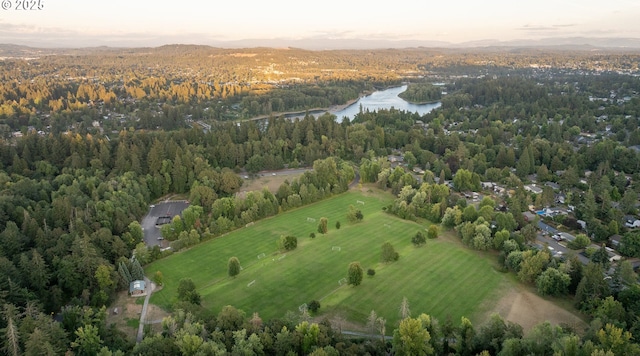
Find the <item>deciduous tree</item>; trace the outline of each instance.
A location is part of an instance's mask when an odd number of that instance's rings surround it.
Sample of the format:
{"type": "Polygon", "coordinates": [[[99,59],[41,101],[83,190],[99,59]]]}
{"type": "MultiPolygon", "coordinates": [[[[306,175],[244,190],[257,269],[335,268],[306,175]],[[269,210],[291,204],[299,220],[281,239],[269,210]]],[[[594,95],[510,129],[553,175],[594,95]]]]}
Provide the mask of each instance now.
{"type": "Polygon", "coordinates": [[[554,268],[549,268],[540,274],[536,280],[536,285],[538,290],[540,294],[545,295],[554,295],[554,296],[567,294],[568,290],[568,287],[570,283],[571,279],[568,274],[558,270],[554,268]]]}
{"type": "Polygon", "coordinates": [[[363,269],[360,264],[359,262],[353,262],[349,264],[348,273],[347,277],[349,286],[350,285],[357,286],[362,283],[363,275],[363,269]]]}
{"type": "Polygon", "coordinates": [[[318,226],[318,232],[324,234],[326,234],[328,231],[328,220],[326,217],[322,217],[318,226]]]}
{"type": "Polygon", "coordinates": [[[397,261],[399,259],[399,255],[395,250],[392,245],[388,242],[387,242],[383,244],[382,248],[382,252],[381,256],[382,262],[386,262],[385,263],[397,261]]]}
{"type": "Polygon", "coordinates": [[[406,318],[401,321],[399,326],[394,333],[393,340],[393,349],[396,355],[406,356],[413,355],[432,355],[434,351],[429,342],[431,338],[430,334],[423,326],[420,318],[406,318]]]}
{"type": "Polygon", "coordinates": [[[196,287],[194,283],[191,278],[184,278],[179,281],[179,284],[177,290],[178,296],[178,300],[183,301],[190,302],[188,303],[199,305],[201,301],[201,295],[196,291],[196,287]]]}

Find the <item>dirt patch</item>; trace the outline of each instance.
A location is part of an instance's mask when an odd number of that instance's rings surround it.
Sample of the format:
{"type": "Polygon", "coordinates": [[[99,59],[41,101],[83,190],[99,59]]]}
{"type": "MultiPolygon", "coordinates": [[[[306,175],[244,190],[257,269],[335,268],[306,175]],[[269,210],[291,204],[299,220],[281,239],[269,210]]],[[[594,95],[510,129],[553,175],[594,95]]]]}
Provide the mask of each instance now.
{"type": "Polygon", "coordinates": [[[311,322],[319,323],[325,319],[327,319],[335,330],[340,332],[345,331],[359,332],[363,333],[367,332],[366,326],[363,324],[357,323],[347,320],[343,312],[339,311],[335,311],[318,317],[312,318],[311,322]]]}
{"type": "Polygon", "coordinates": [[[260,191],[265,187],[275,194],[282,183],[286,180],[290,182],[295,178],[300,176],[304,173],[299,170],[287,171],[289,170],[282,170],[280,171],[268,172],[260,173],[255,177],[244,179],[243,184],[238,193],[241,195],[250,191],[260,191]],[[274,172],[277,175],[273,175],[274,172]]]}
{"type": "MultiPolygon", "coordinates": [[[[108,308],[107,323],[109,325],[115,323],[118,329],[124,332],[132,342],[135,342],[138,330],[139,321],[142,308],[142,303],[145,297],[134,298],[130,297],[126,291],[123,291],[118,294],[114,303],[108,308]],[[117,314],[113,313],[115,308],[117,308],[117,314]]],[[[149,304],[147,308],[147,322],[156,322],[161,320],[169,314],[157,306],[149,304]]],[[[160,331],[160,323],[155,323],[151,325],[152,331],[160,331]]]]}
{"type": "Polygon", "coordinates": [[[575,331],[580,332],[584,330],[587,326],[584,320],[576,313],[574,313],[556,304],[552,301],[546,299],[523,287],[515,287],[500,299],[496,305],[488,314],[498,313],[506,320],[516,323],[522,326],[525,334],[531,330],[534,326],[548,320],[553,325],[563,324],[572,327],[575,331]]]}

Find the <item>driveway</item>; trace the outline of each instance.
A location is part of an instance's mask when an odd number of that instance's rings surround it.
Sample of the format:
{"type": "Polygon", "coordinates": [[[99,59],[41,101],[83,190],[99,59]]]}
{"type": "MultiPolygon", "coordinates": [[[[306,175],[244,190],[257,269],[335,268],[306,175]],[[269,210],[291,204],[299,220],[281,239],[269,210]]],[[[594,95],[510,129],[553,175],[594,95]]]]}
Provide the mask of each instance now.
{"type": "Polygon", "coordinates": [[[171,219],[175,216],[181,214],[183,210],[187,208],[190,204],[186,201],[164,201],[151,206],[149,211],[143,219],[141,224],[144,234],[144,241],[146,245],[150,247],[157,246],[162,246],[161,242],[163,242],[157,238],[161,237],[160,230],[156,225],[156,222],[159,217],[170,217],[171,219]]]}

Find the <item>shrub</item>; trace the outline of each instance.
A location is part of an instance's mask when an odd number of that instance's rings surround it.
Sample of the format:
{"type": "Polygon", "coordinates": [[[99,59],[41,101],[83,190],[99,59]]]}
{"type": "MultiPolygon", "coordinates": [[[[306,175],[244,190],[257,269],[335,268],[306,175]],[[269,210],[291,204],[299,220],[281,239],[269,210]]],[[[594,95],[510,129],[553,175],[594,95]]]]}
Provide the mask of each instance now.
{"type": "Polygon", "coordinates": [[[425,234],[421,231],[418,231],[415,236],[411,240],[413,244],[417,247],[422,245],[426,243],[426,238],[425,234]]]}
{"type": "Polygon", "coordinates": [[[348,221],[354,223],[354,222],[358,222],[363,220],[363,216],[362,212],[358,209],[357,209],[352,205],[350,205],[348,209],[347,216],[348,221]]]}
{"type": "Polygon", "coordinates": [[[309,236],[311,238],[315,238],[316,236],[314,232],[311,232],[309,236]]]}
{"type": "Polygon", "coordinates": [[[370,269],[367,270],[367,275],[373,277],[375,274],[376,273],[375,270],[370,268],[370,269]]]}
{"type": "Polygon", "coordinates": [[[335,225],[336,229],[339,230],[341,226],[340,222],[338,220],[335,225]]]}
{"type": "Polygon", "coordinates": [[[156,271],[153,277],[153,281],[156,285],[161,286],[163,285],[163,281],[164,279],[163,275],[161,271],[156,271]]]}
{"type": "Polygon", "coordinates": [[[434,224],[433,224],[429,226],[428,230],[427,235],[429,239],[433,239],[437,238],[439,233],[438,228],[438,226],[434,224]]]}

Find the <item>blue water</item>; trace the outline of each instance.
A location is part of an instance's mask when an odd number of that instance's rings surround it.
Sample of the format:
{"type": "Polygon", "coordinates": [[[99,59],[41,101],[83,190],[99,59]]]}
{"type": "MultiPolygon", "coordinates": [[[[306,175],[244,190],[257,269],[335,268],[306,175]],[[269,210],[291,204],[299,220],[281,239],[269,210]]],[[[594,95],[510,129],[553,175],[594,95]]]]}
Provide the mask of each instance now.
{"type": "Polygon", "coordinates": [[[400,110],[411,112],[416,112],[422,116],[441,106],[440,102],[429,104],[412,104],[397,96],[406,90],[408,86],[404,85],[405,86],[391,88],[384,90],[375,92],[367,96],[360,98],[357,102],[342,110],[331,113],[337,116],[338,120],[341,121],[343,117],[348,117],[351,121],[360,110],[361,106],[363,111],[376,111],[382,109],[389,109],[393,108],[400,110]]]}
{"type": "MultiPolygon", "coordinates": [[[[369,95],[362,97],[350,106],[338,111],[328,111],[330,113],[336,116],[336,119],[341,122],[345,117],[351,121],[360,110],[377,111],[381,109],[389,109],[394,108],[398,110],[408,111],[413,113],[416,112],[422,116],[441,106],[440,102],[428,104],[412,104],[397,96],[406,90],[408,86],[404,85],[403,86],[377,91],[369,95]]],[[[292,119],[299,118],[303,118],[305,114],[291,114],[284,117],[292,119]]],[[[323,114],[327,111],[312,111],[308,113],[317,117],[323,114]]]]}

